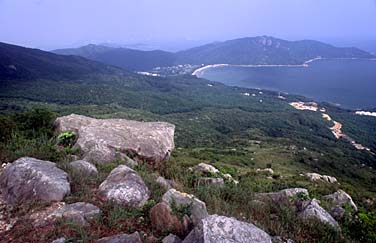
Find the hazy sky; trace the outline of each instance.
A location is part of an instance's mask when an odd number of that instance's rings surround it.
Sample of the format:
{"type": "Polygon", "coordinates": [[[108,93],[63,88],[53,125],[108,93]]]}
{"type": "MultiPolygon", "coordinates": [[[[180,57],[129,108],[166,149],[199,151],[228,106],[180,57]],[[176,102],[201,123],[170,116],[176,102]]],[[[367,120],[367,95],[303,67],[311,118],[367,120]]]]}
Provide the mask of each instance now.
{"type": "Polygon", "coordinates": [[[47,49],[92,43],[110,42],[115,43],[132,43],[148,41],[170,42],[188,40],[195,41],[199,40],[204,41],[224,40],[238,37],[264,35],[271,35],[277,37],[291,39],[341,39],[352,40],[363,39],[376,40],[376,0],[0,0],[0,41],[22,45],[47,49]]]}

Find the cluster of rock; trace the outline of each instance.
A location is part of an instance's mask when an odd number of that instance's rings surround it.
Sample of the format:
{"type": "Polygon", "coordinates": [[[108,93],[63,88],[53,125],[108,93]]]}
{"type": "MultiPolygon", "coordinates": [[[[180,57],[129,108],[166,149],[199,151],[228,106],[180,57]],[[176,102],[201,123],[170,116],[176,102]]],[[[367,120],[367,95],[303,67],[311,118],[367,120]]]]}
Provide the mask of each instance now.
{"type": "Polygon", "coordinates": [[[156,230],[161,232],[165,231],[173,233],[166,237],[162,242],[181,242],[185,243],[208,242],[248,242],[252,243],[260,242],[271,243],[272,239],[268,234],[254,225],[249,223],[239,221],[234,218],[216,215],[209,215],[207,211],[205,203],[201,201],[192,195],[180,192],[174,189],[171,189],[162,196],[162,201],[153,207],[150,212],[150,216],[153,226],[156,230]],[[182,241],[178,236],[186,237],[182,241]],[[179,216],[179,209],[184,208],[179,216]]]}
{"type": "Polygon", "coordinates": [[[312,181],[321,181],[331,183],[337,183],[337,179],[334,177],[326,175],[321,175],[317,173],[305,173],[304,175],[312,181]]]}
{"type": "MultiPolygon", "coordinates": [[[[113,169],[96,190],[98,197],[103,201],[111,201],[129,208],[135,207],[140,208],[150,199],[150,191],[139,174],[132,168],[136,163],[126,155],[130,153],[137,157],[159,163],[167,159],[174,147],[173,135],[175,126],[167,123],[144,123],[119,119],[101,120],[75,115],[65,116],[56,120],[56,128],[59,132],[68,131],[74,131],[78,136],[75,146],[81,148],[83,160],[77,160],[69,163],[69,171],[84,176],[94,176],[99,173],[93,162],[105,163],[118,159],[120,155],[125,165],[120,165],[113,169]]],[[[101,215],[101,210],[95,205],[85,202],[79,202],[68,204],[62,202],[65,196],[69,195],[71,191],[68,174],[51,162],[28,157],[23,157],[4,167],[0,173],[0,194],[2,201],[6,204],[17,204],[33,201],[38,201],[50,203],[48,207],[30,214],[29,218],[35,228],[42,227],[59,219],[71,221],[83,227],[89,227],[92,220],[101,215]]],[[[261,229],[250,223],[239,221],[233,218],[217,215],[209,215],[205,203],[194,196],[174,189],[174,182],[157,175],[154,180],[167,191],[159,202],[150,210],[150,220],[154,231],[162,233],[171,233],[162,240],[166,243],[175,243],[250,242],[272,243],[272,237],[261,229]]],[[[302,220],[315,219],[330,225],[339,230],[338,220],[345,215],[345,207],[350,206],[355,212],[357,208],[349,195],[341,190],[324,197],[331,205],[331,209],[329,213],[321,207],[318,200],[309,198],[309,192],[303,188],[290,188],[278,192],[266,193],[259,193],[255,195],[255,202],[263,204],[269,203],[290,205],[295,208],[298,215],[302,220]]],[[[212,165],[201,163],[188,170],[198,176],[197,185],[223,186],[226,182],[236,184],[240,183],[229,174],[224,174],[212,165]]],[[[102,238],[96,241],[102,243],[126,242],[135,243],[142,242],[141,237],[137,231],[132,234],[120,234],[102,238]]],[[[312,172],[305,175],[312,180],[320,180],[332,183],[337,181],[334,177],[322,176],[312,172]]],[[[270,169],[261,169],[257,172],[272,174],[275,173],[270,169]]],[[[65,242],[64,237],[53,242],[65,242]]]]}
{"type": "Polygon", "coordinates": [[[357,208],[351,197],[346,193],[344,191],[340,190],[330,195],[324,196],[324,199],[328,201],[332,206],[331,210],[328,212],[320,206],[320,201],[314,198],[312,200],[309,196],[308,190],[303,188],[292,188],[288,189],[285,189],[278,192],[264,193],[257,193],[255,196],[255,203],[270,203],[287,205],[294,209],[297,213],[299,218],[305,221],[309,220],[314,219],[325,224],[332,226],[335,230],[340,230],[339,224],[336,220],[342,219],[345,214],[345,208],[347,205],[351,206],[354,212],[357,211],[357,208]]]}
{"type": "Polygon", "coordinates": [[[331,194],[324,196],[324,200],[327,200],[331,208],[330,213],[335,219],[340,220],[346,215],[346,207],[350,207],[351,211],[353,212],[357,212],[358,210],[357,206],[356,205],[353,201],[350,195],[346,193],[346,192],[342,190],[339,190],[331,194]]]}
{"type": "MultiPolygon", "coordinates": [[[[82,202],[67,204],[61,202],[65,195],[69,194],[70,190],[67,174],[51,162],[38,160],[33,158],[21,158],[5,168],[0,177],[1,193],[6,202],[11,204],[37,200],[53,203],[52,205],[40,211],[32,213],[29,218],[35,228],[42,227],[59,219],[69,220],[83,227],[90,226],[90,221],[101,214],[101,210],[93,204],[82,202]]],[[[180,192],[174,189],[170,189],[162,196],[162,201],[154,206],[150,211],[150,217],[153,228],[158,231],[175,233],[169,236],[162,242],[179,242],[179,237],[186,237],[182,242],[190,243],[197,242],[271,242],[270,236],[262,230],[251,224],[239,221],[235,219],[222,216],[208,214],[205,203],[201,201],[192,195],[180,192]]],[[[99,186],[98,195],[104,200],[113,201],[128,207],[141,207],[149,198],[149,190],[137,172],[123,164],[113,169],[104,182],[99,186]]],[[[131,235],[123,234],[99,239],[98,242],[142,242],[137,232],[131,235]]],[[[94,174],[96,170],[95,166],[86,161],[76,161],[71,163],[71,168],[87,175],[94,174]]],[[[63,240],[58,238],[56,242],[63,240]]]]}
{"type": "MultiPolygon", "coordinates": [[[[228,217],[208,214],[205,203],[190,194],[183,193],[171,188],[163,195],[162,200],[150,210],[150,217],[153,227],[156,231],[174,233],[165,238],[163,242],[228,242],[271,242],[271,237],[266,233],[252,224],[239,221],[228,217]],[[179,239],[179,237],[185,237],[184,241],[179,239]]],[[[0,176],[1,195],[5,202],[12,204],[35,200],[47,202],[61,201],[70,191],[67,174],[51,162],[38,160],[33,158],[25,157],[18,160],[7,166],[0,176]]],[[[308,191],[303,188],[294,188],[270,193],[260,193],[255,195],[255,200],[265,203],[289,204],[295,207],[300,218],[304,220],[315,219],[330,225],[339,230],[339,225],[334,218],[338,219],[344,215],[344,207],[349,204],[356,212],[357,208],[350,196],[341,190],[324,197],[333,207],[330,213],[324,210],[316,199],[309,199],[308,191]]],[[[113,170],[99,187],[98,194],[103,200],[114,201],[128,207],[141,207],[149,198],[149,190],[137,172],[124,165],[120,165],[113,170]]],[[[34,227],[40,227],[60,218],[71,221],[84,227],[89,226],[91,219],[101,214],[100,209],[93,204],[82,202],[67,204],[61,202],[55,203],[43,210],[30,215],[34,227]]],[[[97,173],[95,166],[87,161],[75,161],[70,163],[71,168],[86,175],[92,175],[97,173]]],[[[129,242],[142,242],[137,232],[131,235],[123,234],[101,239],[97,242],[117,242],[116,239],[129,239],[129,242]]],[[[214,167],[203,163],[194,168],[202,172],[209,171],[214,174],[220,172],[214,167]]],[[[164,178],[160,177],[157,179],[170,187],[164,178]]]]}
{"type": "Polygon", "coordinates": [[[213,166],[209,164],[203,163],[199,163],[198,165],[189,168],[189,171],[194,173],[199,177],[197,181],[198,186],[199,185],[211,185],[222,186],[227,182],[235,184],[237,184],[240,182],[233,178],[231,174],[225,173],[225,174],[221,172],[216,168],[213,166]]]}

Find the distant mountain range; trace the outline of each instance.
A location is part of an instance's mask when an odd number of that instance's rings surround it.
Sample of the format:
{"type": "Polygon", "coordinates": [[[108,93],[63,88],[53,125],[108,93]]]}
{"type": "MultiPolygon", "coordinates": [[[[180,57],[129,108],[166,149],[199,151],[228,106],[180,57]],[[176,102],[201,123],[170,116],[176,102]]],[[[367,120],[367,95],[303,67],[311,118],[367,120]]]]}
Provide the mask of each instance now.
{"type": "Polygon", "coordinates": [[[316,41],[309,40],[295,41],[288,41],[266,36],[261,37],[243,38],[221,42],[217,42],[174,53],[159,50],[151,51],[143,51],[124,48],[115,48],[93,44],[77,48],[55,50],[54,53],[65,55],[76,55],[135,71],[140,71],[149,70],[155,67],[162,67],[183,64],[237,64],[241,65],[254,64],[301,64],[308,60],[315,58],[319,56],[326,58],[373,58],[374,56],[367,52],[356,48],[339,48],[331,45],[316,41]]]}
{"type": "Polygon", "coordinates": [[[178,63],[184,62],[194,64],[216,64],[220,63],[233,64],[301,64],[308,60],[319,56],[327,58],[369,58],[374,56],[369,53],[356,48],[338,48],[331,45],[316,41],[309,40],[297,41],[289,41],[263,36],[265,37],[244,38],[215,43],[210,44],[180,52],[178,54],[178,63]]]}
{"type": "Polygon", "coordinates": [[[79,48],[61,49],[53,51],[54,53],[64,55],[75,55],[85,57],[85,58],[124,68],[131,70],[148,70],[154,67],[159,66],[167,66],[174,65],[176,58],[174,53],[163,51],[158,50],[150,51],[144,51],[125,48],[117,48],[105,46],[97,45],[90,44],[79,48]]]}
{"type": "Polygon", "coordinates": [[[163,67],[181,64],[216,64],[220,63],[237,64],[299,64],[318,56],[329,58],[375,58],[371,54],[356,48],[339,48],[316,41],[296,41],[292,42],[268,37],[256,37],[254,38],[245,38],[210,44],[175,53],[157,50],[153,51],[145,51],[96,45],[89,45],[79,48],[55,50],[54,53],[2,43],[0,43],[0,79],[63,79],[85,79],[89,77],[101,75],[135,75],[128,71],[150,70],[155,67],[163,67]]]}
{"type": "Polygon", "coordinates": [[[0,42],[0,80],[37,79],[78,79],[86,76],[90,76],[98,74],[105,75],[124,74],[128,72],[120,68],[108,65],[81,57],[79,55],[73,56],[58,55],[53,53],[35,49],[27,48],[0,42]]]}

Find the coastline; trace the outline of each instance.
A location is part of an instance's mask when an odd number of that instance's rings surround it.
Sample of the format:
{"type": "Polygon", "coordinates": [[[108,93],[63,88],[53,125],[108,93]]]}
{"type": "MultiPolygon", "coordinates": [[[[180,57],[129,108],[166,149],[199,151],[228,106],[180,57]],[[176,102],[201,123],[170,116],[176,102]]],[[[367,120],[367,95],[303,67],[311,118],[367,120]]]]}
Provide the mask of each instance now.
{"type": "Polygon", "coordinates": [[[376,112],[365,111],[361,110],[363,111],[356,111],[355,113],[356,115],[367,116],[376,117],[376,112]]]}
{"type": "Polygon", "coordinates": [[[297,68],[302,67],[306,68],[309,67],[311,63],[321,60],[363,60],[376,61],[376,58],[329,58],[317,57],[306,61],[302,64],[211,64],[203,66],[193,71],[191,75],[196,76],[200,74],[206,70],[211,68],[224,67],[251,67],[255,68],[270,67],[290,67],[294,68],[299,67],[297,68]]]}

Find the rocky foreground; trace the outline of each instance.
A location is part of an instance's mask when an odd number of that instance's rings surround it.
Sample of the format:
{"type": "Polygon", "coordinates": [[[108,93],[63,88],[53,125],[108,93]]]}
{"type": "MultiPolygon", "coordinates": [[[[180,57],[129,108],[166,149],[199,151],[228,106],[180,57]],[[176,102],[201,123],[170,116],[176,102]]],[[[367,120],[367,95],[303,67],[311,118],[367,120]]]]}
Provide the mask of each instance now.
{"type": "MultiPolygon", "coordinates": [[[[34,228],[36,233],[63,220],[86,229],[95,228],[96,221],[103,212],[103,202],[110,202],[125,208],[144,208],[148,205],[153,189],[149,187],[135,167],[140,163],[158,164],[165,163],[174,148],[174,126],[167,123],[144,123],[119,119],[99,120],[76,115],[57,118],[56,125],[57,133],[73,131],[78,135],[73,146],[80,149],[79,158],[62,167],[52,162],[29,157],[23,157],[5,166],[0,173],[0,193],[1,198],[0,213],[0,237],[0,242],[18,242],[14,235],[8,233],[15,227],[27,222],[34,228]],[[111,170],[97,188],[93,188],[97,201],[79,201],[71,203],[67,201],[72,189],[71,173],[87,178],[96,178],[99,170],[99,166],[117,160],[121,163],[111,170]],[[12,206],[28,204],[38,202],[44,205],[20,217],[7,215],[5,209],[12,206]]],[[[205,202],[194,196],[178,190],[178,185],[156,174],[154,180],[165,192],[159,202],[155,202],[148,212],[152,231],[156,234],[165,236],[161,241],[165,243],[234,242],[266,242],[293,242],[274,235],[270,235],[254,223],[240,221],[235,218],[208,213],[205,202]]],[[[346,215],[348,205],[353,211],[357,211],[357,207],[348,194],[342,190],[326,196],[327,201],[331,203],[331,211],[326,211],[315,198],[310,198],[309,193],[305,188],[289,188],[277,192],[261,193],[255,194],[253,203],[261,207],[270,204],[282,204],[292,209],[302,221],[314,221],[320,224],[327,225],[337,232],[341,230],[337,221],[346,215]]],[[[236,186],[239,182],[229,174],[224,174],[212,165],[201,163],[186,170],[196,177],[196,184],[222,188],[227,183],[236,186]]],[[[90,241],[105,243],[138,242],[159,242],[156,238],[152,239],[143,232],[134,231],[111,235],[108,233],[90,241]]],[[[320,180],[326,183],[338,183],[334,177],[310,173],[302,175],[312,180],[320,180]]],[[[71,242],[63,234],[51,242],[71,242]]],[[[257,170],[257,173],[273,174],[273,169],[257,170]]]]}

